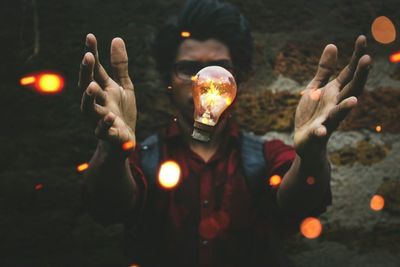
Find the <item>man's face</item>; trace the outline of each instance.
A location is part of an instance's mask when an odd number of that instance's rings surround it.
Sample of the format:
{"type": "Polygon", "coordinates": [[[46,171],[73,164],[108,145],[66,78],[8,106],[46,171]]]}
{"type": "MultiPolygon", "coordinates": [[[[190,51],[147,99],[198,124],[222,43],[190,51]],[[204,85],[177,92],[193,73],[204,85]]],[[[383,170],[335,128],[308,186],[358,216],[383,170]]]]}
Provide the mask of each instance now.
{"type": "Polygon", "coordinates": [[[193,124],[194,105],[193,102],[191,86],[192,85],[191,76],[193,76],[202,68],[208,65],[218,65],[224,67],[230,71],[233,69],[232,61],[229,48],[221,42],[214,39],[209,39],[204,41],[200,41],[192,39],[187,39],[181,43],[178,49],[171,81],[172,91],[172,98],[174,103],[185,120],[191,124],[193,124]]]}

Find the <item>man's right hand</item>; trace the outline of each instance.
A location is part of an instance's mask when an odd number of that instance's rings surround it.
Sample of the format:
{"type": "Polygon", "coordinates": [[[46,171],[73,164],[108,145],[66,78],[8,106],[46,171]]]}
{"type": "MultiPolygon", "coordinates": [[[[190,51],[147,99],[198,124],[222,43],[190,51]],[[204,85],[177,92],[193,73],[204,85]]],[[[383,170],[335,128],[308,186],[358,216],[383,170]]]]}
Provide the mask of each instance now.
{"type": "Polygon", "coordinates": [[[121,38],[114,38],[111,43],[111,64],[114,80],[110,77],[99,61],[99,57],[97,47],[97,40],[93,34],[86,35],[86,52],[81,63],[78,86],[83,92],[81,104],[81,111],[92,119],[97,125],[95,133],[98,138],[107,142],[115,146],[120,147],[126,142],[131,141],[134,145],[136,140],[135,135],[136,118],[137,116],[136,103],[133,84],[129,76],[128,69],[128,58],[124,42],[121,38]]]}

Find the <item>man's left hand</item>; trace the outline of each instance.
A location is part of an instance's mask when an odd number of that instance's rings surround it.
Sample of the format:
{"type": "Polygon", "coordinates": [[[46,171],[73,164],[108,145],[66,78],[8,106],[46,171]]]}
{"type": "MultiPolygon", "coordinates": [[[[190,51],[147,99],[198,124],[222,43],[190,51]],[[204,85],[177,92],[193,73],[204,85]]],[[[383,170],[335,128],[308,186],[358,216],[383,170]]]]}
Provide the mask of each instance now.
{"type": "Polygon", "coordinates": [[[363,91],[371,64],[371,60],[370,56],[365,54],[366,48],[366,36],[359,36],[355,43],[355,48],[351,59],[349,63],[339,74],[336,78],[330,81],[329,80],[336,68],[337,54],[337,50],[336,46],[331,44],[326,46],[320,59],[318,69],[316,75],[303,92],[302,96],[296,110],[295,121],[294,146],[297,153],[300,157],[310,159],[325,155],[327,142],[333,131],[337,128],[339,124],[347,115],[351,109],[357,105],[357,98],[363,91]]]}

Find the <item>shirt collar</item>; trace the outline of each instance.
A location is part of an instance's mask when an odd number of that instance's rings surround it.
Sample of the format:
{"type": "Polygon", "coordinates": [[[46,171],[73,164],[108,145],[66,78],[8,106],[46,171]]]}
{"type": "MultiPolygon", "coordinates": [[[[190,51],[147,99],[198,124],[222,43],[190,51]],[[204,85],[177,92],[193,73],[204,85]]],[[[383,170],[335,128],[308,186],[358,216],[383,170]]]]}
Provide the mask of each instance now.
{"type": "MultiPolygon", "coordinates": [[[[163,131],[163,134],[164,138],[168,140],[177,138],[182,137],[183,133],[176,118],[174,118],[169,124],[167,128],[163,131]]],[[[233,120],[229,119],[227,126],[228,127],[227,132],[227,136],[228,136],[230,140],[231,138],[235,141],[239,139],[239,132],[237,123],[233,120]]]]}

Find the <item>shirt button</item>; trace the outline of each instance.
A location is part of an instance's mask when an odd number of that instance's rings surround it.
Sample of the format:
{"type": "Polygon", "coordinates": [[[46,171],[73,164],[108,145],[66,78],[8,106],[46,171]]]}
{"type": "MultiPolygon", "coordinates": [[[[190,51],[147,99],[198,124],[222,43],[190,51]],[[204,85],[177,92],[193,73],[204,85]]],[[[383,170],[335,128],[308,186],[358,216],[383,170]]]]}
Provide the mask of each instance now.
{"type": "Polygon", "coordinates": [[[204,200],[203,203],[203,204],[204,207],[208,207],[209,203],[209,201],[208,200],[204,200]]]}

